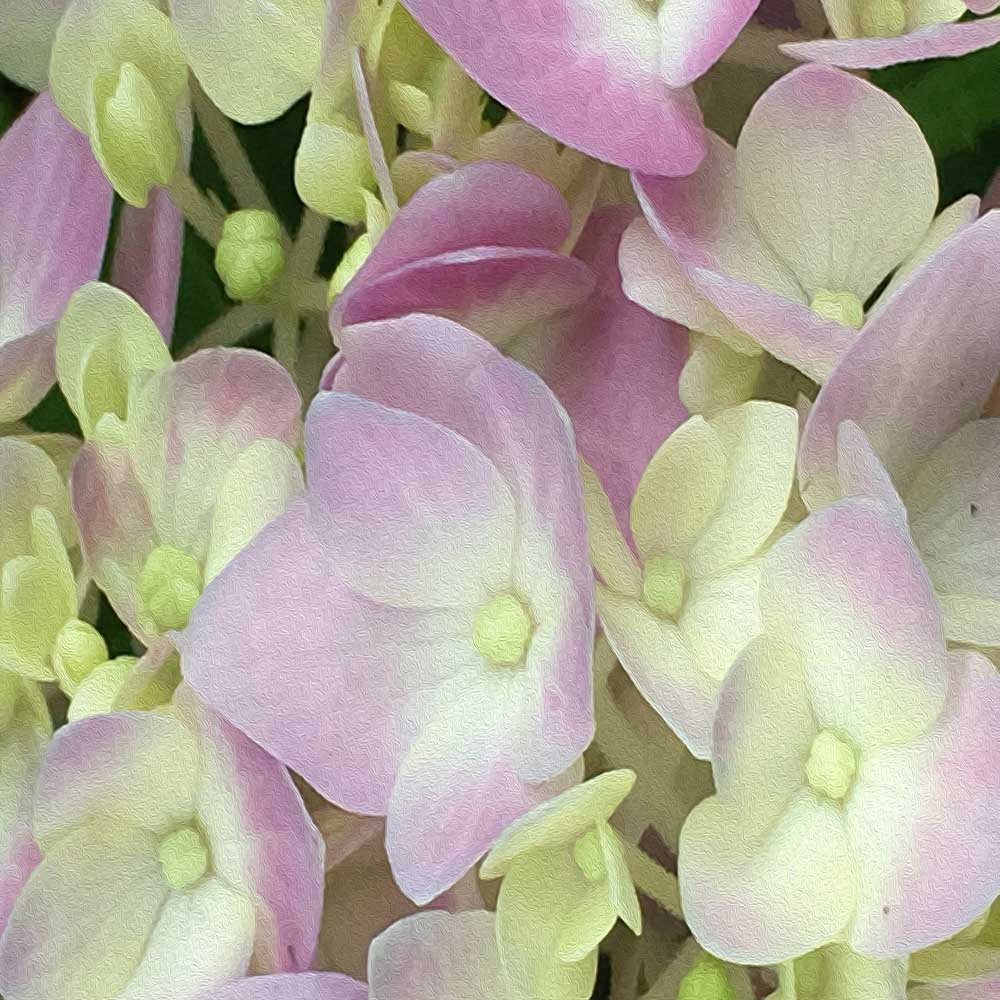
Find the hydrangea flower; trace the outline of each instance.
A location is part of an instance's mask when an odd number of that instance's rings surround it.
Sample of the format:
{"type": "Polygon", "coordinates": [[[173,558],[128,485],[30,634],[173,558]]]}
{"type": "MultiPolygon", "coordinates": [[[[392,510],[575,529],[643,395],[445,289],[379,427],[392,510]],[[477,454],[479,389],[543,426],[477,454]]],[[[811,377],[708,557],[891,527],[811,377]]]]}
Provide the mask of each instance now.
{"type": "Polygon", "coordinates": [[[680,426],[657,451],[643,474],[630,507],[630,526],[635,549],[620,535],[599,482],[585,470],[592,558],[597,576],[598,610],[606,637],[638,689],[696,756],[708,758],[717,694],[730,664],[759,630],[756,557],[776,529],[786,509],[793,480],[798,419],[794,409],[756,400],[707,420],[697,415],[680,426]]]}
{"type": "Polygon", "coordinates": [[[897,283],[882,294],[883,303],[910,269],[927,257],[955,229],[975,219],[979,201],[965,198],[934,219],[938,188],[933,157],[917,125],[895,100],[869,83],[838,70],[812,65],[780,77],[754,105],[735,150],[713,137],[704,164],[688,179],[633,177],[647,220],[631,227],[622,244],[621,263],[625,293],[652,312],[721,339],[744,355],[765,349],[820,383],[855,339],[866,319],[865,304],[893,271],[897,283]]]}
{"type": "Polygon", "coordinates": [[[819,393],[803,432],[798,474],[804,500],[814,509],[851,494],[872,494],[888,504],[908,526],[936,589],[949,639],[991,647],[999,645],[1000,580],[988,555],[1000,535],[1000,483],[996,476],[1000,420],[980,418],[1000,367],[1000,286],[994,265],[1000,251],[1000,212],[992,211],[948,240],[929,261],[912,274],[845,355],[819,393]]]}
{"type": "Polygon", "coordinates": [[[594,623],[593,592],[575,453],[565,416],[542,382],[473,333],[443,318],[415,315],[397,320],[344,328],[332,389],[312,402],[305,427],[309,491],[235,559],[207,589],[180,641],[184,676],[214,706],[332,801],[352,811],[387,816],[386,845],[397,883],[418,904],[431,900],[464,873],[512,820],[557,791],[593,734],[591,659],[594,623]]]}
{"type": "Polygon", "coordinates": [[[597,969],[597,947],[620,917],[637,936],[642,931],[639,904],[618,836],[607,822],[635,783],[635,773],[624,770],[607,772],[566,791],[530,811],[505,830],[480,867],[481,878],[503,878],[496,905],[497,943],[506,976],[526,995],[590,998],[597,969]]]}
{"type": "Polygon", "coordinates": [[[969,11],[985,15],[997,7],[995,0],[884,0],[821,0],[835,38],[784,44],[781,48],[784,53],[798,59],[856,69],[876,69],[902,62],[945,57],[956,57],[990,46],[1000,41],[1000,16],[954,23],[969,11]]]}
{"type": "Polygon", "coordinates": [[[181,1000],[253,968],[263,971],[292,971],[309,966],[319,920],[322,890],[322,843],[284,769],[207,709],[188,691],[181,688],[167,711],[114,713],[70,724],[55,735],[38,779],[31,829],[43,856],[17,901],[0,944],[0,988],[10,1000],[102,1000],[134,998],[181,1000]]]}
{"type": "Polygon", "coordinates": [[[940,614],[926,572],[904,529],[875,501],[847,499],[814,514],[774,546],[762,562],[760,600],[764,634],[741,655],[724,684],[713,732],[712,758],[717,794],[694,808],[681,833],[679,875],[685,919],[703,946],[720,957],[747,964],[775,964],[836,941],[870,958],[897,958],[958,931],[985,910],[1000,891],[999,677],[987,659],[967,651],[946,652],[940,614]]]}
{"type": "Polygon", "coordinates": [[[617,4],[602,0],[559,0],[545,7],[522,0],[499,0],[479,6],[473,16],[457,0],[407,0],[407,8],[429,33],[487,91],[526,120],[564,142],[602,160],[652,173],[674,175],[691,173],[705,152],[705,140],[696,101],[687,86],[705,71],[731,43],[756,8],[758,0],[717,0],[699,6],[681,3],[617,4]]]}
{"type": "Polygon", "coordinates": [[[197,1000],[368,1000],[369,993],[365,984],[346,976],[333,973],[300,973],[265,976],[256,976],[234,981],[200,994],[197,1000]]]}
{"type": "Polygon", "coordinates": [[[112,191],[84,141],[63,119],[47,93],[38,96],[0,140],[0,422],[14,421],[34,407],[54,381],[53,349],[55,324],[75,288],[99,274],[111,215],[112,191]]]}
{"type": "Polygon", "coordinates": [[[302,489],[301,469],[293,449],[298,446],[300,398],[288,373],[273,360],[257,352],[224,348],[201,351],[173,365],[154,325],[132,299],[106,286],[91,286],[78,292],[59,327],[60,383],[83,428],[97,437],[82,448],[73,468],[71,491],[85,559],[90,573],[134,633],[146,641],[171,629],[182,628],[205,583],[265,524],[280,513],[302,489]]]}

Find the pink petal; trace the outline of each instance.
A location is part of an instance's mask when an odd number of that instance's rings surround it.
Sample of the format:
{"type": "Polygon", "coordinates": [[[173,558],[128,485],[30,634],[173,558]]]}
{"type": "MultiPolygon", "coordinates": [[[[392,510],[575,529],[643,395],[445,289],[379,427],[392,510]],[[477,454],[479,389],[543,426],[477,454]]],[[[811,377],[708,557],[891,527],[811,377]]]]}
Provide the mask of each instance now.
{"type": "Polygon", "coordinates": [[[172,339],[181,265],[181,258],[184,230],[183,218],[164,189],[155,187],[150,193],[146,208],[138,208],[127,203],[122,205],[111,271],[110,281],[137,300],[157,325],[169,345],[172,339]]]}
{"type": "Polygon", "coordinates": [[[495,918],[492,913],[480,910],[454,915],[437,912],[420,913],[400,920],[374,939],[369,952],[368,975],[370,1000],[451,1000],[482,997],[491,1000],[509,995],[496,943],[495,918]]]}
{"type": "Polygon", "coordinates": [[[599,281],[592,296],[567,316],[559,332],[539,337],[544,356],[538,371],[566,408],[572,422],[578,450],[597,473],[608,494],[622,530],[628,534],[628,508],[642,474],[659,445],[688,415],[678,396],[678,380],[688,353],[687,332],[674,324],[661,320],[624,297],[618,265],[618,248],[623,234],[637,214],[630,206],[609,206],[594,213],[582,234],[574,254],[589,265],[599,281]]]}
{"type": "Polygon", "coordinates": [[[561,775],[543,784],[532,785],[519,778],[505,745],[511,734],[503,731],[502,717],[495,733],[492,718],[486,726],[483,716],[491,711],[485,699],[461,711],[447,705],[433,722],[425,727],[403,760],[389,804],[386,822],[386,849],[396,882],[402,891],[417,904],[424,905],[454,884],[492,845],[507,826],[535,806],[564,790],[570,783],[570,775],[561,775]]]}
{"type": "Polygon", "coordinates": [[[535,126],[597,158],[655,174],[690,174],[704,154],[705,138],[695,98],[689,90],[671,90],[661,76],[659,39],[652,11],[591,0],[484,0],[471,15],[465,0],[408,0],[407,8],[444,49],[490,94],[535,126]]]}
{"type": "Polygon", "coordinates": [[[0,373],[0,421],[16,419],[29,410],[50,386],[54,376],[52,325],[57,321],[73,291],[99,274],[110,221],[112,190],[91,153],[86,138],[71,127],[58,112],[47,91],[36,98],[0,141],[0,373]]]}
{"type": "Polygon", "coordinates": [[[453,319],[498,344],[530,327],[544,324],[546,319],[582,301],[593,288],[593,278],[581,261],[544,249],[484,246],[458,250],[419,260],[361,283],[356,278],[335,301],[331,314],[331,327],[337,340],[343,325],[393,318],[415,312],[432,313],[453,319]]]}
{"type": "MultiPolygon", "coordinates": [[[[884,38],[828,39],[785,44],[779,47],[784,54],[799,60],[851,69],[877,69],[906,62],[945,57],[956,57],[994,45],[1000,38],[1000,16],[987,19],[957,23],[938,24],[922,28],[901,36],[884,38]]],[[[986,13],[996,4],[982,5],[981,13],[986,13]]]]}
{"type": "Polygon", "coordinates": [[[336,566],[338,578],[358,594],[391,606],[471,608],[486,603],[494,594],[510,589],[512,558],[516,535],[516,514],[513,496],[493,463],[463,437],[440,424],[345,393],[333,392],[320,395],[310,408],[306,428],[306,451],[312,507],[322,524],[322,539],[336,566]],[[447,565],[447,574],[428,569],[447,565]]]}
{"type": "Polygon", "coordinates": [[[662,47],[661,66],[664,78],[671,87],[681,87],[690,84],[710,68],[735,39],[757,8],[759,0],[703,0],[699,4],[681,3],[665,3],[659,7],[658,16],[662,47]]]}
{"type": "Polygon", "coordinates": [[[996,317],[1000,315],[1000,277],[994,264],[1000,255],[1000,212],[992,212],[955,234],[906,280],[878,315],[867,325],[822,388],[811,411],[800,448],[799,476],[803,494],[812,507],[837,497],[836,434],[840,422],[852,419],[866,435],[899,489],[904,492],[918,465],[939,443],[982,410],[1000,365],[1000,346],[996,317]]]}
{"type": "MultiPolygon", "coordinates": [[[[267,972],[297,972],[310,968],[320,924],[324,889],[324,844],[285,768],[207,707],[187,687],[181,687],[173,699],[189,719],[195,720],[203,755],[221,775],[223,786],[235,799],[240,835],[240,847],[252,860],[239,883],[255,894],[257,921],[254,955],[254,967],[267,972]]],[[[209,827],[213,818],[210,801],[202,812],[209,827]]]]}
{"type": "Polygon", "coordinates": [[[908,744],[888,747],[862,759],[846,815],[859,866],[859,902],[850,941],[854,950],[876,957],[900,956],[955,934],[986,909],[1000,891],[1000,680],[992,663],[974,652],[951,653],[951,685],[945,709],[931,730],[908,744]]]}
{"type": "Polygon", "coordinates": [[[690,274],[698,288],[708,300],[738,327],[780,360],[791,365],[818,382],[822,382],[857,338],[856,332],[831,320],[822,318],[801,302],[790,300],[765,289],[704,268],[691,268],[690,274]]]}
{"type": "Polygon", "coordinates": [[[256,976],[229,983],[199,995],[195,1000],[367,1000],[368,992],[366,985],[348,977],[337,973],[302,973],[266,976],[256,976]]]}
{"type": "Polygon", "coordinates": [[[336,578],[336,565],[316,530],[306,500],[301,500],[265,529],[212,580],[196,606],[186,629],[178,638],[184,677],[217,711],[275,757],[307,779],[323,796],[353,812],[384,815],[400,761],[432,708],[440,686],[461,670],[466,630],[446,614],[391,609],[354,595],[336,578]]]}
{"type": "Polygon", "coordinates": [[[526,665],[537,686],[539,729],[525,738],[522,761],[525,779],[543,780],[566,768],[590,741],[592,728],[590,660],[593,622],[593,576],[589,564],[581,488],[573,439],[564,412],[539,378],[457,324],[435,317],[415,315],[398,320],[360,325],[343,330],[341,363],[336,370],[333,387],[417,414],[444,425],[478,446],[497,468],[514,496],[520,522],[520,543],[514,557],[514,583],[530,603],[559,608],[548,631],[537,628],[526,665]]]}

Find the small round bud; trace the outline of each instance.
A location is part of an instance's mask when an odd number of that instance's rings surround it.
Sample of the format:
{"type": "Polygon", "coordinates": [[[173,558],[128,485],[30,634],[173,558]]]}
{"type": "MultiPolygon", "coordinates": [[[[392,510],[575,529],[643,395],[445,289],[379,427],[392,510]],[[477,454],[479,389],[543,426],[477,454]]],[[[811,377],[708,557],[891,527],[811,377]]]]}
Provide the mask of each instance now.
{"type": "Polygon", "coordinates": [[[202,571],[196,559],[188,554],[171,546],[160,546],[152,551],[148,557],[139,578],[139,596],[146,610],[159,630],[181,629],[186,625],[191,612],[201,593],[203,585],[202,571]]]}
{"type": "Polygon", "coordinates": [[[183,827],[169,834],[159,844],[158,857],[164,877],[168,884],[176,890],[186,889],[200,879],[208,869],[208,851],[203,838],[199,832],[191,827],[183,827]]]}
{"type": "Polygon", "coordinates": [[[108,660],[108,648],[102,636],[93,626],[77,618],[70,618],[62,627],[56,637],[51,654],[52,665],[63,691],[71,697],[75,695],[80,685],[96,666],[108,660]]]}
{"type": "Polygon", "coordinates": [[[813,741],[806,765],[806,777],[809,784],[819,794],[836,801],[842,800],[850,790],[857,768],[857,760],[853,747],[831,730],[825,729],[820,731],[813,741]]]}
{"type": "Polygon", "coordinates": [[[216,270],[225,284],[227,294],[234,300],[257,300],[266,297],[285,269],[285,256],[281,241],[281,229],[277,217],[271,212],[251,209],[233,212],[225,219],[222,238],[216,250],[215,261],[216,270]]]}
{"type": "Polygon", "coordinates": [[[702,954],[683,978],[678,989],[677,1000],[735,1000],[735,992],[726,975],[725,968],[721,962],[707,954],[702,954]]]}
{"type": "Polygon", "coordinates": [[[476,612],[472,625],[473,642],[477,651],[489,661],[497,665],[514,666],[523,661],[532,630],[532,621],[523,603],[514,594],[505,593],[494,598],[476,612]]]}

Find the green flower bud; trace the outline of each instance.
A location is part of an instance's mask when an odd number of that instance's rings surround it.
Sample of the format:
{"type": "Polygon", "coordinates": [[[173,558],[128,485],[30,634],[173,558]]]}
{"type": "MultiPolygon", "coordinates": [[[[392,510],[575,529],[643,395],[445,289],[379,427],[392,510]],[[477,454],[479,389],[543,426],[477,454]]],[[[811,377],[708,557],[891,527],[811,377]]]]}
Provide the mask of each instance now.
{"type": "Polygon", "coordinates": [[[513,666],[523,661],[532,630],[532,621],[523,603],[514,594],[505,593],[494,598],[476,612],[472,627],[473,643],[478,652],[491,662],[498,665],[513,666]]]}
{"type": "Polygon", "coordinates": [[[701,955],[682,980],[678,989],[677,1000],[735,1000],[735,992],[726,975],[725,968],[721,962],[706,953],[701,955]]]}
{"type": "Polygon", "coordinates": [[[51,656],[54,670],[64,692],[72,697],[77,691],[80,685],[95,667],[107,660],[109,655],[108,648],[102,636],[93,626],[77,618],[71,618],[63,626],[56,637],[51,656]]]}
{"type": "Polygon", "coordinates": [[[222,238],[216,250],[215,266],[226,287],[227,294],[234,300],[257,300],[265,297],[282,274],[285,266],[285,256],[281,241],[281,229],[277,217],[271,212],[260,210],[240,210],[229,215],[224,224],[222,238]]]}
{"type": "Polygon", "coordinates": [[[191,555],[170,546],[160,546],[151,552],[140,574],[138,590],[141,601],[159,630],[181,629],[186,625],[191,612],[201,593],[203,586],[203,578],[200,565],[191,555]]]}

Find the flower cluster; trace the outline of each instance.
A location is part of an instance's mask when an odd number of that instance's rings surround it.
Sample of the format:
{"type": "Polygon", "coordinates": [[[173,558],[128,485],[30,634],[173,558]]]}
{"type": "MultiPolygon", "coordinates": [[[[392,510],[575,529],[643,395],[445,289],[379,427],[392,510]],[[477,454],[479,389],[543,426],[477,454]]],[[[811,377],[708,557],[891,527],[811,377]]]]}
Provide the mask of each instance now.
{"type": "Polygon", "coordinates": [[[988,1000],[1000,993],[1000,214],[973,192],[942,204],[938,163],[920,125],[867,71],[985,49],[1000,41],[992,0],[104,0],[0,0],[0,67],[18,113],[0,139],[0,996],[10,1000],[988,1000]],[[189,314],[210,294],[221,309],[193,329],[189,314]]]}

